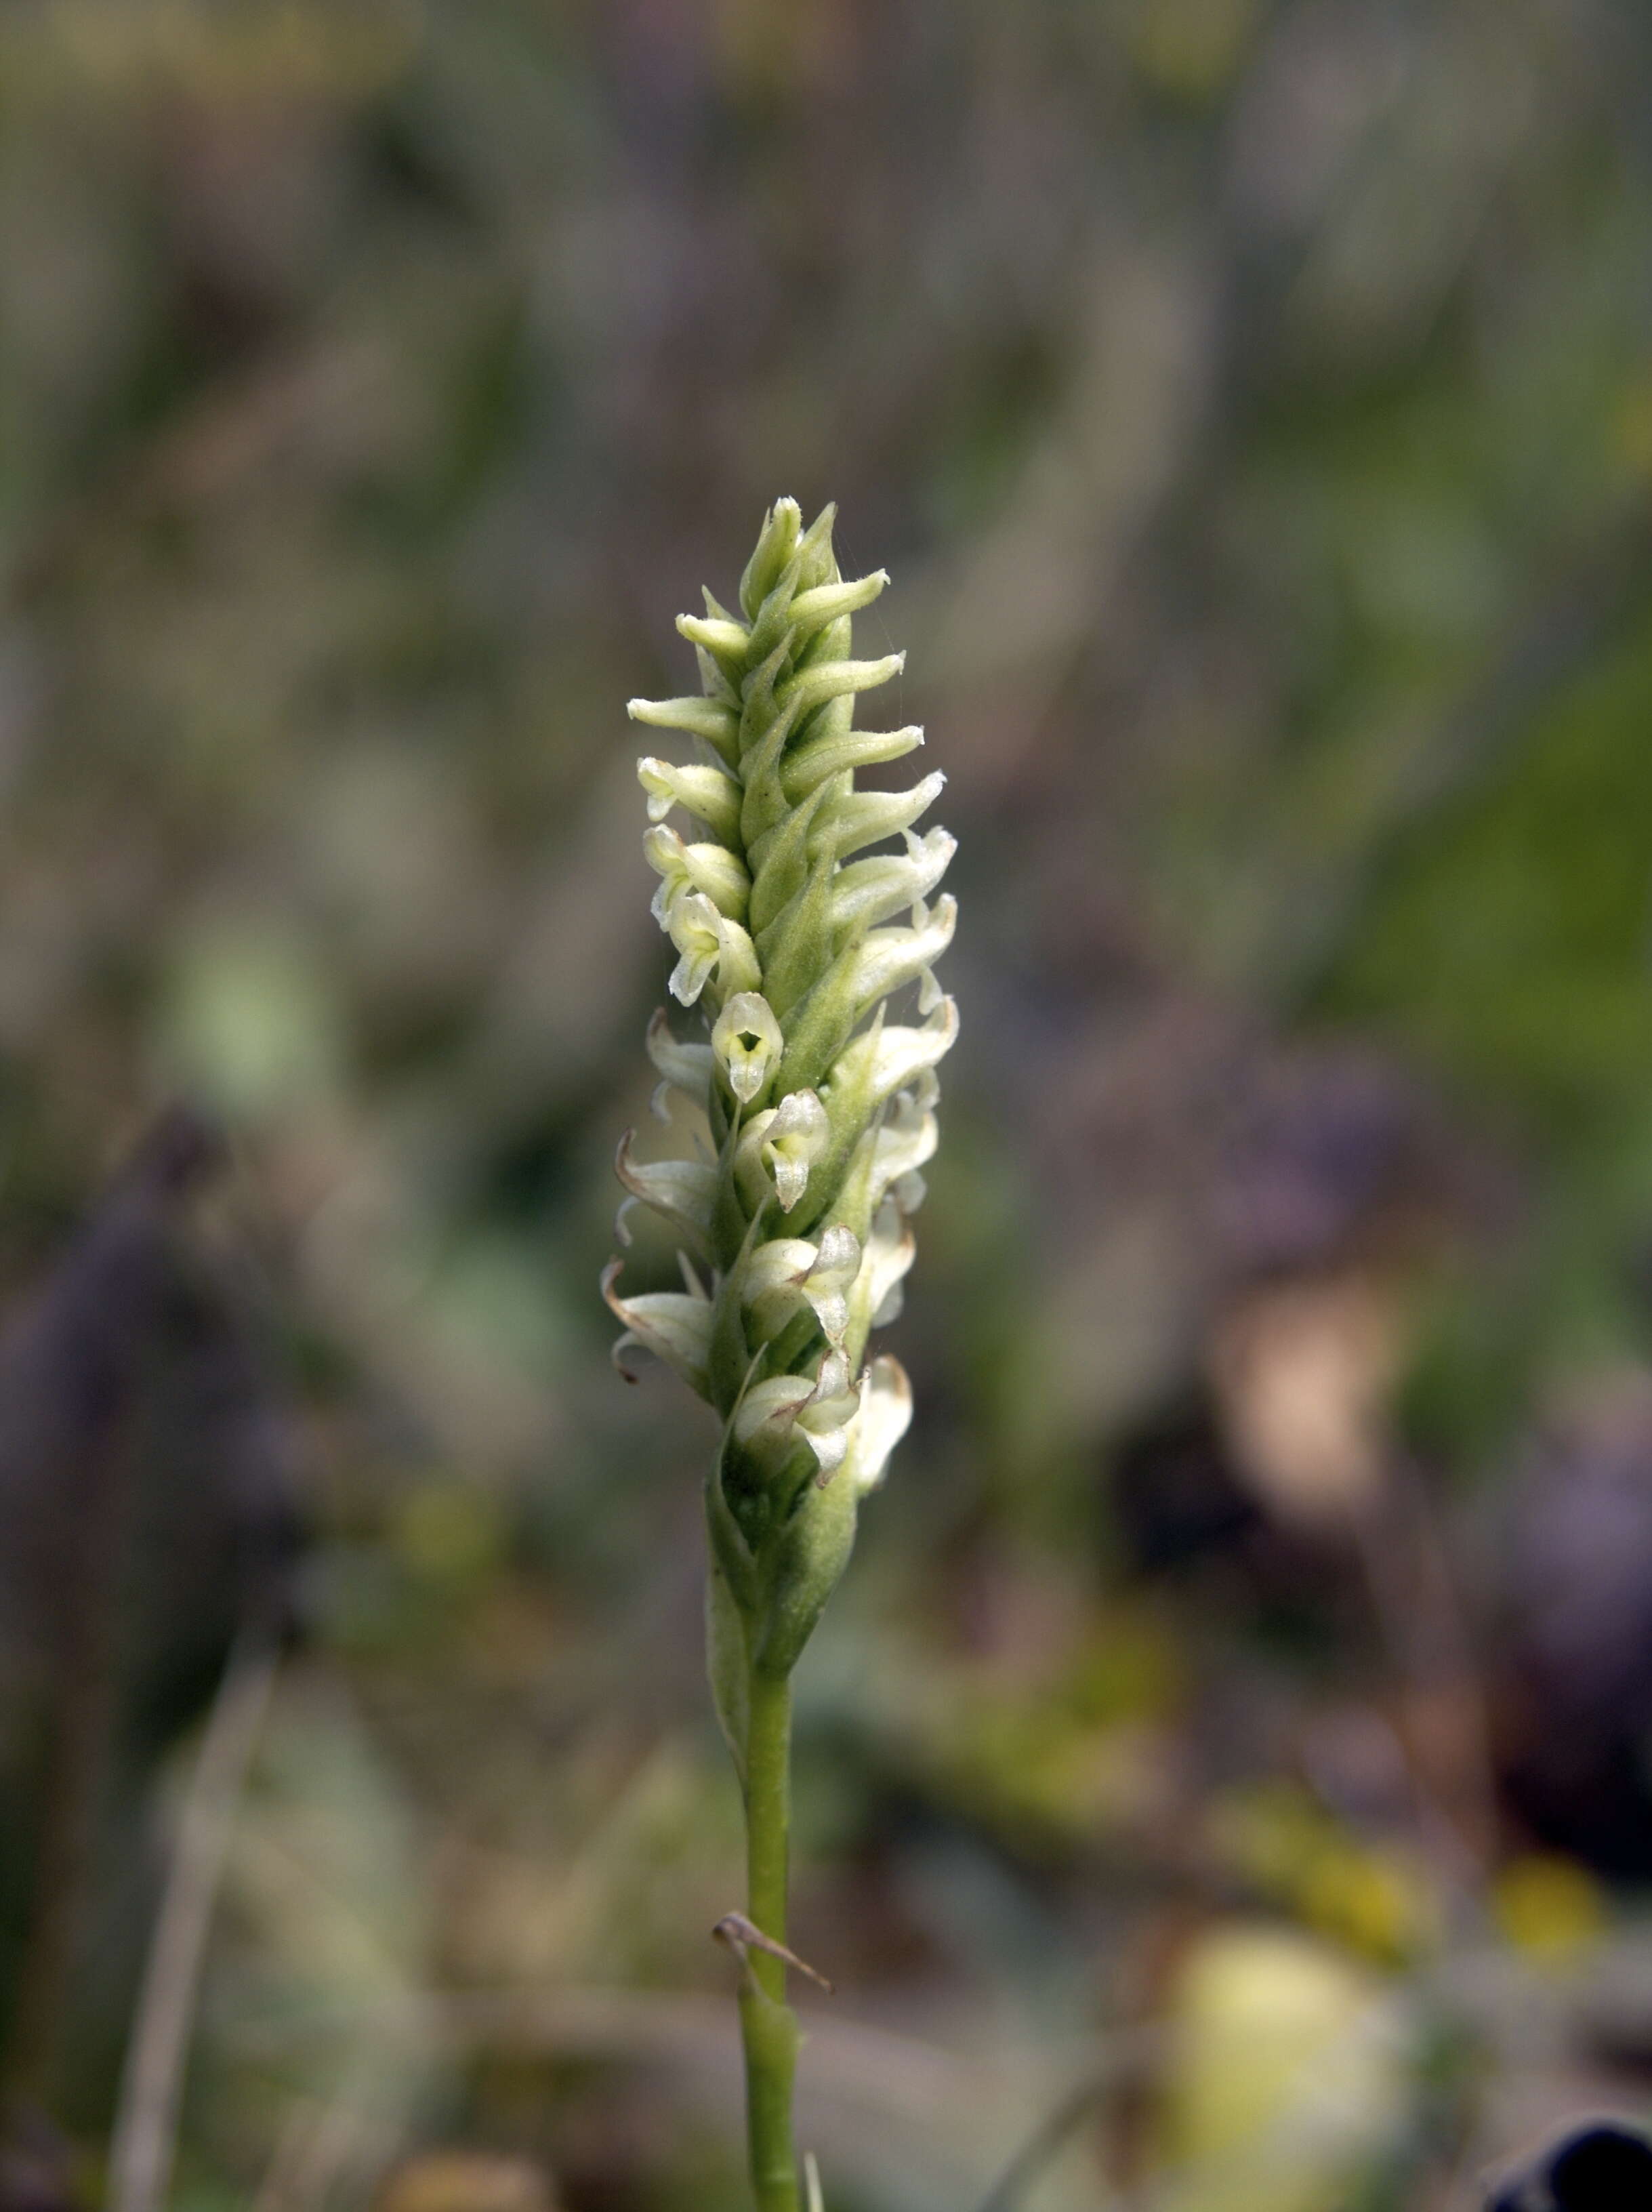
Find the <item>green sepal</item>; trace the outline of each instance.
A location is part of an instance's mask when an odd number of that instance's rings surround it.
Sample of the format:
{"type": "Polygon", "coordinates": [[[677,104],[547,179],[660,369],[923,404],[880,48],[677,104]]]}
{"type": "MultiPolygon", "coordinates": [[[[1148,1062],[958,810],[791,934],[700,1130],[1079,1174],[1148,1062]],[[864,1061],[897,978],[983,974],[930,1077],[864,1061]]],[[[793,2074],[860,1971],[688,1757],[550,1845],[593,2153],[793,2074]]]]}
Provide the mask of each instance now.
{"type": "Polygon", "coordinates": [[[780,775],[787,803],[799,805],[827,777],[848,770],[888,763],[900,758],[924,744],[923,731],[915,725],[889,732],[838,731],[829,727],[822,734],[812,733],[796,745],[786,760],[780,775]]]}
{"type": "Polygon", "coordinates": [[[793,1215],[794,1234],[812,1236],[819,1229],[837,1222],[850,1229],[864,1246],[871,1225],[872,1173],[878,1129],[887,1099],[898,1083],[879,1090],[872,1080],[875,1050],[884,1022],[881,1012],[846,1054],[839,1057],[833,1080],[821,1094],[831,1131],[828,1149],[811,1170],[809,1185],[793,1215]]]}
{"type": "Polygon", "coordinates": [[[829,803],[833,787],[825,783],[801,805],[792,809],[748,849],[747,860],[752,872],[752,890],[748,908],[748,925],[756,938],[779,915],[805,880],[811,862],[831,852],[814,836],[817,818],[829,803]]]}
{"type": "Polygon", "coordinates": [[[708,1674],[718,1722],[744,1789],[746,1778],[746,1748],[750,1715],[750,1650],[747,1623],[718,1556],[714,1539],[708,1565],[705,1600],[708,1674]]]}
{"type": "Polygon", "coordinates": [[[771,1372],[780,1374],[799,1371],[805,1356],[816,1342],[825,1343],[817,1316],[806,1307],[796,1315],[768,1347],[771,1372]]]}
{"type": "Polygon", "coordinates": [[[906,654],[902,651],[872,660],[841,659],[805,663],[784,681],[784,703],[799,701],[805,714],[829,702],[880,687],[904,669],[906,654]]]}
{"type": "MultiPolygon", "coordinates": [[[[839,785],[821,812],[814,817],[816,842],[821,850],[829,849],[839,860],[908,828],[933,804],[946,780],[938,770],[906,793],[857,793],[851,786],[839,785]]],[[[747,856],[755,869],[758,855],[747,856]]]]}
{"type": "Polygon", "coordinates": [[[853,693],[840,693],[799,714],[787,756],[787,765],[794,755],[806,748],[812,755],[822,744],[842,739],[852,732],[856,701],[853,693]]]}
{"type": "Polygon", "coordinates": [[[738,766],[739,719],[733,708],[707,697],[680,697],[659,702],[634,699],[627,706],[631,718],[650,726],[683,731],[708,744],[723,762],[731,768],[738,766]]]}
{"type": "Polygon", "coordinates": [[[726,1095],[718,1071],[714,1061],[713,1076],[708,1085],[705,1103],[713,1143],[719,1153],[720,1161],[723,1152],[735,1134],[735,1116],[731,1101],[726,1095]]]}
{"type": "Polygon", "coordinates": [[[765,931],[758,950],[764,972],[765,995],[777,1018],[784,1024],[786,1016],[805,995],[833,952],[831,927],[835,900],[834,861],[825,855],[816,861],[799,891],[765,931]]]}
{"type": "Polygon", "coordinates": [[[715,684],[706,686],[720,697],[728,696],[738,706],[740,686],[749,663],[749,632],[744,623],[708,611],[705,617],[678,615],[676,625],[679,633],[695,646],[696,652],[710,659],[715,675],[715,684]]]}
{"type": "Polygon", "coordinates": [[[756,1379],[756,1364],[768,1370],[768,1358],[759,1351],[754,1365],[752,1349],[745,1340],[745,1321],[741,1311],[741,1279],[756,1240],[756,1221],[751,1221],[735,1260],[717,1291],[717,1306],[712,1313],[712,1347],[706,1361],[706,1389],[714,1406],[732,1416],[749,1384],[756,1379]]]}
{"type": "Polygon", "coordinates": [[[814,1173],[821,1173],[822,1200],[811,1224],[811,1236],[834,1224],[848,1228],[864,1247],[871,1228],[872,1176],[883,1102],[871,1098],[869,1086],[861,1085],[854,1097],[839,1099],[836,1115],[828,1108],[833,1127],[832,1146],[814,1173]]]}
{"type": "Polygon", "coordinates": [[[832,539],[837,510],[835,502],[828,502],[799,539],[796,555],[799,570],[798,591],[810,591],[838,580],[839,573],[833,550],[832,539]]]}
{"type": "Polygon", "coordinates": [[[732,1408],[743,1388],[752,1356],[744,1333],[738,1289],[731,1290],[730,1279],[726,1279],[720,1289],[714,1310],[707,1370],[707,1389],[709,1401],[720,1409],[732,1408]]]}
{"type": "MultiPolygon", "coordinates": [[[[708,1387],[711,1402],[729,1417],[754,1376],[753,1355],[745,1337],[743,1311],[743,1279],[747,1261],[760,1238],[767,1207],[760,1207],[749,1222],[740,1213],[732,1175],[721,1175],[712,1237],[722,1255],[720,1240],[733,1224],[738,1223],[738,1241],[722,1261],[724,1273],[716,1297],[708,1364],[708,1387]]],[[[732,1132],[730,1146],[737,1139],[732,1132]]]]}
{"type": "Polygon", "coordinates": [[[797,1504],[768,1550],[766,1602],[755,1656],[757,1665],[768,1674],[789,1674],[795,1666],[848,1561],[854,1539],[858,1499],[851,1483],[832,1480],[823,1485],[811,1478],[804,1482],[797,1504]]]}
{"type": "MultiPolygon", "coordinates": [[[[760,703],[768,718],[744,755],[742,772],[744,788],[741,811],[741,837],[748,850],[783,820],[790,805],[784,790],[780,765],[787,743],[798,718],[797,707],[775,708],[771,693],[764,690],[760,703]]],[[[742,731],[750,723],[755,730],[762,720],[762,714],[754,714],[749,701],[742,731]]]]}
{"type": "Polygon", "coordinates": [[[787,1041],[787,1049],[774,1082],[777,1097],[793,1090],[812,1089],[828,1075],[837,1054],[852,1032],[861,1006],[856,989],[859,957],[866,932],[854,932],[801,1004],[787,1041]]]}
{"type": "MultiPolygon", "coordinates": [[[[764,602],[753,625],[749,650],[750,668],[754,670],[774,656],[789,664],[794,643],[790,611],[798,580],[798,564],[793,559],[764,602]]],[[[751,678],[748,674],[747,690],[749,695],[751,678]]]]}
{"type": "Polygon", "coordinates": [[[723,1572],[734,1603],[749,1618],[757,1610],[762,1593],[757,1559],[737,1518],[727,1495],[725,1475],[732,1439],[732,1427],[726,1421],[705,1492],[711,1554],[723,1572]]]}
{"type": "Polygon", "coordinates": [[[800,532],[801,515],[796,501],[789,498],[777,501],[766,516],[756,546],[743,574],[739,586],[739,602],[748,619],[754,622],[795,554],[800,532]]]}
{"type": "Polygon", "coordinates": [[[856,580],[827,582],[799,592],[792,605],[792,618],[801,635],[811,636],[825,626],[834,624],[866,607],[880,595],[889,580],[888,572],[880,569],[856,580]]]}
{"type": "Polygon", "coordinates": [[[812,629],[799,624],[797,617],[798,603],[794,599],[789,615],[797,642],[794,648],[794,666],[800,670],[819,662],[847,659],[851,653],[853,640],[853,623],[847,618],[838,618],[812,629]]]}

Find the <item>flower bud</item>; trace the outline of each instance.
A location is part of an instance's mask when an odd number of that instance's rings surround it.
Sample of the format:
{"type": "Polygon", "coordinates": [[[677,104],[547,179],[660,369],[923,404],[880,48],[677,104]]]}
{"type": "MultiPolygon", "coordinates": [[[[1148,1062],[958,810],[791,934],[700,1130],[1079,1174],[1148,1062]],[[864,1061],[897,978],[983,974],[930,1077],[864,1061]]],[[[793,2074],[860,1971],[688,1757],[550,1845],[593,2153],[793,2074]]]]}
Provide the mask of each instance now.
{"type": "Polygon", "coordinates": [[[653,757],[643,757],[638,762],[638,777],[648,798],[647,813],[650,823],[662,823],[674,805],[696,817],[726,847],[738,833],[741,787],[724,769],[701,763],[677,767],[653,757]]]}

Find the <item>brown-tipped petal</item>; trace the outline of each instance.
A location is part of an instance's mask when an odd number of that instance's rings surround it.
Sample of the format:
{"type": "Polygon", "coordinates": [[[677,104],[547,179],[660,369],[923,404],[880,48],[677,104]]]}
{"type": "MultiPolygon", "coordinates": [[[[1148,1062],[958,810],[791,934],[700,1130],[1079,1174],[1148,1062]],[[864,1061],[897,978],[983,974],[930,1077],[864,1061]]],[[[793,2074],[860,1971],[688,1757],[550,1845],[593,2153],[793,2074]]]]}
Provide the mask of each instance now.
{"type": "Polygon", "coordinates": [[[616,1149],[615,1165],[618,1178],[632,1195],[702,1245],[708,1239],[716,1188],[715,1167],[701,1162],[671,1158],[646,1164],[635,1160],[632,1150],[635,1131],[625,1132],[616,1149]]]}
{"type": "Polygon", "coordinates": [[[601,1279],[602,1296],[626,1331],[614,1346],[615,1363],[631,1379],[619,1356],[631,1343],[646,1349],[680,1375],[701,1396],[706,1396],[714,1309],[708,1298],[672,1292],[646,1294],[632,1299],[621,1298],[614,1288],[624,1263],[616,1257],[604,1271],[601,1279]]]}
{"type": "Polygon", "coordinates": [[[862,1382],[857,1411],[847,1429],[842,1477],[861,1496],[882,1482],[891,1454],[910,1425],[913,1406],[910,1382],[902,1366],[892,1355],[884,1354],[872,1363],[862,1382]]]}

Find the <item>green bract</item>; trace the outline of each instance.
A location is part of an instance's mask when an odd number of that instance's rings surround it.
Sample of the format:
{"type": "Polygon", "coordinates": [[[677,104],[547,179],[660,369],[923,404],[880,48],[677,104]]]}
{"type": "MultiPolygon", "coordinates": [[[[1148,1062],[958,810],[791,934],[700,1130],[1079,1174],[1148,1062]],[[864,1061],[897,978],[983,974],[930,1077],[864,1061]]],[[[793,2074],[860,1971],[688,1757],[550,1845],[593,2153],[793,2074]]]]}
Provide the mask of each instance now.
{"type": "Polygon", "coordinates": [[[855,790],[856,769],[897,759],[923,742],[920,729],[865,732],[853,726],[857,695],[887,682],[904,657],[852,658],[852,616],[879,596],[885,574],[844,581],[832,551],[830,507],[805,532],[795,501],[780,500],[768,514],[732,613],[706,593],[706,615],[678,619],[699,659],[701,696],[629,703],[634,719],[690,738],[694,758],[639,762],[650,822],[644,848],[659,878],[653,908],[677,956],[669,989],[689,1013],[681,1035],[661,1012],[649,1026],[647,1049],[661,1079],[654,1106],[675,1139],[666,1156],[645,1163],[623,1139],[616,1167],[631,1198],[655,1209],[683,1238],[683,1291],[622,1297],[613,1261],[604,1290],[626,1330],[615,1351],[641,1344],[676,1369],[723,1419],[722,1443],[708,1492],[713,1553],[713,1672],[726,1730],[743,1760],[747,1677],[789,1671],[847,1556],[858,1499],[878,1481],[911,1415],[908,1378],[888,1354],[865,1364],[869,1331],[894,1316],[914,1249],[910,1223],[936,1138],[937,1065],[956,1036],[957,1011],[932,972],[954,932],[955,902],[932,898],[955,848],[944,830],[913,830],[945,781],[936,773],[902,793],[855,790]],[[891,1019],[890,998],[913,985],[916,1018],[891,1019]]]}

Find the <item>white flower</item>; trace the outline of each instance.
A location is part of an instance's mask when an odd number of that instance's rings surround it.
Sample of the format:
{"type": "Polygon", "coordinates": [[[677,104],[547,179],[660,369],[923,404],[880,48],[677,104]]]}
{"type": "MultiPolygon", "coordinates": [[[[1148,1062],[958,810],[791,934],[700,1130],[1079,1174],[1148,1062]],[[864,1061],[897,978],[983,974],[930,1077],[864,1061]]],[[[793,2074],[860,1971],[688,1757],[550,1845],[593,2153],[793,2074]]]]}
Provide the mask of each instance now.
{"type": "Polygon", "coordinates": [[[737,1174],[750,1202],[757,1203],[772,1190],[783,1211],[790,1212],[805,1192],[811,1167],[823,1156],[830,1141],[830,1127],[823,1104],[813,1090],[789,1092],[778,1107],[756,1115],[743,1133],[736,1158],[737,1174]]]}
{"type": "Polygon", "coordinates": [[[771,1340],[805,1304],[810,1306],[827,1338],[834,1342],[841,1338],[848,1316],[847,1293],[862,1267],[860,1243],[847,1227],[837,1225],[827,1229],[817,1245],[804,1239],[774,1239],[758,1246],[742,1273],[742,1297],[750,1310],[753,1328],[761,1341],[771,1340]]]}
{"type": "MultiPolygon", "coordinates": [[[[827,1103],[833,1108],[841,1091],[852,1088],[860,1112],[869,1113],[896,1092],[914,1083],[951,1050],[958,1032],[956,1001],[937,991],[920,1026],[885,1024],[880,1018],[844,1047],[834,1066],[827,1103]]],[[[932,972],[926,969],[925,975],[932,983],[932,972]]]]}
{"type": "Polygon", "coordinates": [[[856,927],[869,927],[920,902],[938,884],[956,850],[957,842],[944,829],[935,828],[920,838],[906,830],[906,850],[902,854],[875,856],[841,869],[832,886],[831,915],[833,929],[841,933],[856,927]]]}
{"type": "Polygon", "coordinates": [[[782,1031],[766,999],[756,991],[740,991],[728,997],[712,1031],[712,1051],[724,1070],[735,1097],[744,1105],[762,1091],[784,1047],[782,1031]]]}
{"type": "Polygon", "coordinates": [[[665,915],[664,925],[680,956],[668,985],[672,994],[683,1006],[694,1005],[714,975],[723,994],[757,988],[762,975],[750,939],[741,926],[724,915],[708,896],[699,891],[681,891],[665,915]]]}
{"type": "Polygon", "coordinates": [[[650,909],[664,927],[671,905],[684,892],[697,891],[708,897],[722,915],[739,921],[745,914],[751,881],[744,863],[717,842],[687,843],[668,825],[658,823],[644,835],[644,855],[661,878],[650,909]]]}
{"type": "Polygon", "coordinates": [[[847,1448],[847,1428],[859,1405],[859,1393],[841,1353],[829,1348],[823,1357],[816,1376],[785,1376],[759,1382],[747,1391],[733,1418],[733,1436],[770,1468],[781,1465],[797,1440],[806,1442],[815,1455],[820,1476],[829,1476],[843,1462],[847,1448]]]}
{"type": "Polygon", "coordinates": [[[932,910],[920,902],[913,907],[910,927],[874,929],[859,950],[853,968],[853,995],[857,1009],[867,1009],[931,967],[951,942],[956,927],[957,908],[955,900],[944,895],[932,910]]]}

